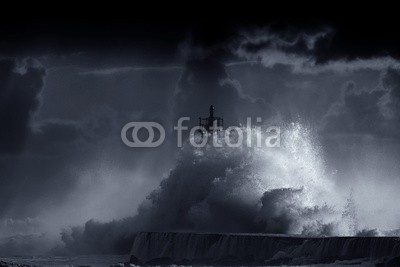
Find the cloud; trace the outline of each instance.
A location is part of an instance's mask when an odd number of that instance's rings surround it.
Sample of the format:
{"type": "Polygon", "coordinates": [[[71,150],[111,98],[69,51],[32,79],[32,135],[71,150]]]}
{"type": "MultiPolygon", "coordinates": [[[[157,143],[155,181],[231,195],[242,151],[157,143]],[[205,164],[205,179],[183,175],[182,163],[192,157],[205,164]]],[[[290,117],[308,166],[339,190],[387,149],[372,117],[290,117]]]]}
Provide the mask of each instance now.
{"type": "Polygon", "coordinates": [[[322,39],[330,38],[333,32],[332,28],[326,27],[307,32],[293,29],[284,31],[276,31],[270,27],[249,31],[242,31],[241,34],[242,38],[234,51],[240,51],[245,54],[247,53],[252,54],[256,53],[260,51],[272,49],[276,50],[280,50],[289,54],[291,53],[296,54],[311,54],[316,48],[317,43],[322,39]]]}
{"type": "Polygon", "coordinates": [[[209,58],[199,59],[187,61],[186,67],[180,78],[178,85],[172,98],[174,118],[186,116],[192,118],[192,123],[197,124],[197,118],[200,116],[204,117],[208,115],[208,107],[213,104],[216,109],[216,115],[224,118],[225,125],[228,126],[246,122],[246,117],[253,117],[260,116],[266,118],[276,115],[276,111],[261,98],[253,97],[247,94],[242,89],[239,82],[231,78],[225,69],[224,64],[209,58]]]}
{"type": "MultiPolygon", "coordinates": [[[[35,87],[34,70],[44,69],[34,64],[25,67],[11,61],[7,68],[9,77],[2,80],[22,84],[18,79],[37,89],[29,101],[35,104],[26,114],[26,132],[18,155],[0,154],[0,203],[0,218],[8,222],[27,221],[29,217],[37,223],[33,227],[19,227],[15,222],[12,227],[9,222],[4,229],[4,236],[10,237],[16,234],[26,235],[47,233],[47,238],[43,242],[57,238],[61,228],[73,224],[80,224],[92,218],[105,220],[118,219],[131,214],[142,199],[156,184],[162,173],[169,168],[169,159],[165,159],[172,154],[164,148],[146,151],[132,150],[124,146],[120,138],[121,126],[132,120],[166,120],[169,115],[168,104],[166,98],[175,87],[179,73],[166,72],[153,69],[134,73],[117,73],[106,75],[80,75],[78,69],[71,67],[60,69],[47,68],[41,79],[37,81],[40,88],[35,87]],[[154,160],[158,161],[159,168],[155,168],[152,164],[154,160]],[[16,67],[16,72],[12,71],[11,67],[16,67]]],[[[12,114],[3,112],[11,112],[11,108],[5,109],[2,104],[0,118],[12,118],[12,114]]],[[[5,99],[8,105],[15,104],[19,105],[16,95],[5,99]]],[[[23,100],[29,96],[21,87],[17,87],[23,100]]],[[[18,136],[18,128],[10,128],[9,132],[18,136]]],[[[17,111],[24,111],[20,104],[17,111]]],[[[0,98],[7,95],[1,91],[0,98]]]]}
{"type": "Polygon", "coordinates": [[[87,70],[83,70],[78,74],[83,75],[112,75],[120,73],[124,73],[136,71],[162,71],[180,70],[184,67],[180,66],[144,66],[140,67],[128,67],[108,68],[103,69],[87,70]]]}
{"type": "MultiPolygon", "coordinates": [[[[328,43],[333,41],[334,32],[331,28],[317,29],[313,32],[302,31],[276,32],[269,27],[264,29],[252,31],[246,30],[232,45],[233,54],[246,61],[233,62],[227,63],[227,68],[237,68],[246,64],[250,66],[260,66],[280,74],[281,65],[289,71],[285,74],[289,76],[307,77],[312,81],[317,80],[323,77],[330,81],[343,77],[342,86],[335,89],[337,93],[341,91],[340,99],[335,100],[331,96],[324,106],[329,108],[317,113],[322,115],[319,120],[322,135],[328,134],[367,135],[378,138],[398,138],[400,129],[398,87],[400,83],[399,75],[400,61],[389,55],[381,56],[359,57],[352,55],[340,57],[326,57],[321,60],[321,48],[327,48],[328,43]],[[377,85],[372,85],[370,76],[378,72],[377,85]],[[368,80],[370,85],[356,77],[364,75],[364,80],[368,80]],[[326,73],[330,73],[331,77],[325,77],[326,73]]],[[[321,84],[318,94],[307,95],[311,100],[317,96],[321,97],[316,101],[325,101],[323,97],[329,95],[334,96],[323,87],[331,87],[327,84],[321,84]]],[[[287,94],[296,94],[296,91],[281,85],[280,91],[287,94]]],[[[284,113],[292,104],[287,107],[276,107],[280,112],[284,113]]],[[[313,84],[308,82],[305,88],[312,88],[313,84]]],[[[300,86],[297,80],[294,87],[299,90],[300,86]]],[[[270,96],[275,89],[273,87],[270,92],[270,96]]],[[[306,114],[298,114],[302,117],[306,114]]]]}
{"type": "Polygon", "coordinates": [[[332,133],[341,133],[345,132],[348,134],[378,134],[382,132],[383,122],[384,118],[380,110],[380,101],[387,91],[381,90],[374,90],[370,92],[355,90],[355,83],[348,83],[344,91],[343,90],[342,102],[335,105],[333,105],[326,118],[326,124],[324,130],[332,133]]]}
{"type": "Polygon", "coordinates": [[[380,138],[397,138],[400,131],[399,122],[400,124],[399,108],[400,104],[399,91],[400,86],[399,71],[391,69],[382,73],[380,84],[377,88],[369,91],[357,88],[357,84],[353,82],[349,82],[342,91],[342,96],[341,101],[332,104],[330,109],[324,119],[323,131],[326,133],[357,134],[365,134],[380,138]]]}
{"type": "Polygon", "coordinates": [[[384,117],[391,122],[392,126],[394,126],[400,123],[400,70],[389,69],[383,76],[382,83],[384,87],[388,92],[387,96],[384,100],[384,102],[382,106],[383,112],[384,117]]]}
{"type": "Polygon", "coordinates": [[[22,68],[18,69],[17,63],[12,60],[0,60],[0,123],[1,127],[0,136],[0,153],[17,153],[22,151],[26,138],[30,133],[30,119],[32,115],[37,109],[39,105],[39,96],[44,84],[44,78],[46,73],[44,68],[36,66],[33,61],[27,60],[22,68]]]}
{"type": "MultiPolygon", "coordinates": [[[[326,43],[330,43],[334,31],[330,28],[325,28],[309,33],[302,31],[297,31],[289,33],[285,32],[274,32],[268,28],[263,30],[249,31],[243,32],[241,38],[232,43],[232,53],[241,59],[245,59],[245,61],[235,62],[230,62],[228,66],[234,66],[238,64],[254,64],[258,63],[267,68],[272,68],[278,65],[282,65],[289,66],[293,73],[310,74],[319,74],[325,72],[330,72],[343,73],[366,69],[373,70],[400,69],[400,62],[396,59],[390,56],[373,56],[365,58],[357,57],[348,58],[344,57],[328,57],[320,54],[327,51],[326,43]]],[[[331,50],[336,49],[332,46],[331,50]]]]}

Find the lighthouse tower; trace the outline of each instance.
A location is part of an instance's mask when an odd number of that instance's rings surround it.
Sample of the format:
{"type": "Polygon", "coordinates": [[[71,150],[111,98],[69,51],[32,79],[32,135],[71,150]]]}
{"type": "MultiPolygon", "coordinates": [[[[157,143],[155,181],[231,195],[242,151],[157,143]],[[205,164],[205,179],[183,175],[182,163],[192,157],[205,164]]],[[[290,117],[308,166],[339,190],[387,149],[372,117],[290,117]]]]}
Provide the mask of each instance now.
{"type": "Polygon", "coordinates": [[[215,110],[214,106],[212,104],[209,109],[209,116],[210,117],[204,118],[199,117],[199,126],[204,128],[206,131],[211,133],[217,129],[213,129],[215,123],[218,128],[217,130],[222,128],[219,127],[223,127],[223,118],[214,116],[215,110]]]}

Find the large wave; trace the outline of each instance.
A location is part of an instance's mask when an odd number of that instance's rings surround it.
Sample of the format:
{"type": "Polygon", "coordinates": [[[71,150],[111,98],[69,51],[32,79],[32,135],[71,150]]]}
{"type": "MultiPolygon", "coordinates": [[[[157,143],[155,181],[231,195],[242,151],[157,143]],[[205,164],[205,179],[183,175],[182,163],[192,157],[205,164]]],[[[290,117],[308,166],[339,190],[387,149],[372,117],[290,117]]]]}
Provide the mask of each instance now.
{"type": "MultiPolygon", "coordinates": [[[[329,214],[334,214],[334,210],[326,204],[330,194],[333,190],[333,186],[324,170],[324,165],[321,153],[311,136],[311,132],[297,123],[285,127],[282,132],[280,147],[254,146],[249,147],[245,144],[237,148],[225,146],[221,147],[215,147],[210,144],[202,148],[194,148],[187,144],[182,150],[179,156],[178,162],[167,178],[162,181],[160,188],[151,193],[139,209],[137,217],[138,224],[135,228],[150,230],[174,231],[245,232],[300,233],[317,221],[323,224],[328,224],[333,222],[329,214]]],[[[257,134],[256,129],[252,129],[253,135],[257,134]]]]}
{"type": "MultiPolygon", "coordinates": [[[[335,192],[334,185],[325,169],[323,158],[316,139],[312,136],[312,131],[298,123],[294,123],[281,128],[280,147],[254,146],[249,147],[245,144],[236,148],[226,146],[218,147],[208,144],[201,148],[195,148],[186,142],[179,153],[176,165],[162,181],[159,187],[146,198],[138,209],[137,215],[131,218],[106,224],[89,221],[83,228],[77,227],[63,233],[63,239],[69,249],[84,248],[85,253],[114,251],[110,244],[124,244],[131,233],[139,231],[183,231],[206,232],[231,232],[301,234],[308,236],[321,236],[355,234],[349,232],[349,215],[345,221],[342,209],[342,202],[335,192]],[[109,244],[99,251],[98,246],[103,243],[109,244]],[[101,242],[102,237],[108,242],[101,242]]],[[[253,138],[257,133],[261,129],[252,129],[253,138]]]]}

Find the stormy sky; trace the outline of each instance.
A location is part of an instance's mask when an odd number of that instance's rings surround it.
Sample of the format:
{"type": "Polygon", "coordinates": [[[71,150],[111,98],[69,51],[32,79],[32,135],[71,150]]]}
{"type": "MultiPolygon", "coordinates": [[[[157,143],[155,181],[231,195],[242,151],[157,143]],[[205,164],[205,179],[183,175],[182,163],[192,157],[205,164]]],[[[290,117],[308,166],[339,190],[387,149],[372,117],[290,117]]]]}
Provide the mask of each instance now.
{"type": "MultiPolygon", "coordinates": [[[[400,40],[396,35],[396,23],[388,18],[381,21],[319,18],[308,19],[274,18],[258,20],[244,19],[216,21],[169,21],[121,19],[117,20],[53,19],[24,20],[13,23],[3,23],[0,28],[0,239],[17,235],[59,235],[62,229],[81,224],[93,219],[102,223],[135,215],[139,206],[175,166],[178,153],[173,127],[180,116],[191,116],[190,125],[196,125],[198,116],[206,116],[210,105],[215,105],[217,115],[224,117],[226,125],[238,125],[245,122],[246,117],[261,117],[266,121],[278,121],[282,123],[301,123],[313,131],[316,145],[321,149],[325,169],[343,198],[353,189],[361,228],[391,230],[400,228],[400,219],[398,207],[400,183],[400,40]],[[132,149],[123,144],[120,137],[121,128],[129,121],[157,121],[166,127],[167,137],[163,146],[151,149],[132,149]]],[[[267,207],[269,195],[263,197],[267,207]]]]}

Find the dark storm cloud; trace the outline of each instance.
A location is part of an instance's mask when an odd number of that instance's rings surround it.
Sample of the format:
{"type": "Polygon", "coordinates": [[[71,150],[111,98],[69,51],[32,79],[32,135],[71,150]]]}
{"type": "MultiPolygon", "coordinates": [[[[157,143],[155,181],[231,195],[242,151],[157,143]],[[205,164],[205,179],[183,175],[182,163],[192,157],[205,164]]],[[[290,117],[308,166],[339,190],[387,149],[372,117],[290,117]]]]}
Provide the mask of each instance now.
{"type": "MultiPolygon", "coordinates": [[[[324,134],[328,133],[365,134],[380,138],[397,138],[399,125],[398,115],[398,107],[397,86],[399,82],[396,78],[400,63],[397,59],[389,55],[382,56],[356,57],[352,56],[339,58],[334,57],[321,59],[320,50],[322,44],[331,43],[333,51],[335,43],[334,34],[338,29],[333,30],[329,28],[317,30],[313,32],[302,30],[287,33],[283,32],[275,32],[272,27],[244,32],[243,37],[238,39],[238,45],[232,47],[233,53],[242,58],[246,59],[247,64],[259,64],[275,73],[290,73],[287,84],[265,81],[274,87],[268,89],[268,94],[261,91],[256,93],[265,95],[264,99],[275,98],[274,105],[285,118],[293,119],[295,114],[304,119],[311,119],[322,126],[324,134]],[[347,88],[342,91],[342,95],[337,100],[337,94],[343,86],[338,84],[331,92],[326,88],[333,86],[328,82],[339,77],[347,77],[342,79],[342,83],[347,84],[347,88]],[[276,101],[286,95],[297,95],[296,101],[286,102],[286,106],[276,101]],[[326,80],[316,92],[312,90],[316,83],[321,78],[326,80]],[[368,72],[375,76],[380,73],[383,78],[377,77],[378,85],[373,85],[377,82],[369,78],[368,72]],[[357,77],[361,75],[370,81],[368,85],[357,77]],[[298,106],[307,101],[307,106],[298,106]],[[306,79],[302,86],[300,81],[306,79]],[[299,91],[302,87],[309,89],[299,91]],[[352,82],[355,78],[358,82],[352,82]]],[[[239,62],[228,65],[235,72],[245,62],[239,62]]],[[[275,81],[277,76],[269,78],[275,81]]]]}
{"type": "Polygon", "coordinates": [[[343,99],[341,104],[335,106],[329,111],[332,113],[327,116],[327,124],[325,127],[325,131],[336,132],[345,132],[349,134],[377,134],[381,133],[383,124],[384,117],[381,113],[379,102],[386,92],[383,90],[376,90],[369,92],[362,91],[358,92],[355,89],[355,83],[349,83],[343,92],[343,99]]]}
{"type": "MultiPolygon", "coordinates": [[[[165,146],[155,150],[133,150],[124,146],[120,138],[121,127],[126,123],[133,120],[156,120],[162,122],[167,120],[170,114],[168,99],[175,88],[181,69],[148,68],[130,69],[127,73],[115,72],[82,72],[82,68],[67,67],[63,68],[47,67],[45,79],[36,93],[40,95],[40,102],[34,98],[36,105],[26,112],[24,143],[19,155],[5,155],[0,158],[1,183],[0,192],[0,217],[2,221],[35,221],[35,224],[9,224],[1,229],[0,245],[5,244],[7,253],[36,253],[35,247],[38,241],[49,244],[59,237],[60,228],[72,224],[80,224],[92,218],[107,220],[132,214],[136,206],[154,185],[164,171],[168,169],[170,160],[166,159],[166,155],[172,159],[171,154],[165,146]],[[46,238],[39,238],[43,232],[48,232],[46,238]],[[155,161],[159,161],[157,170],[153,165],[155,161]]],[[[20,74],[8,71],[10,81],[28,74],[32,75],[32,70],[19,68],[20,74]]],[[[9,98],[8,107],[19,102],[15,101],[17,93],[26,93],[21,89],[9,98]]],[[[33,81],[24,81],[31,86],[37,85],[33,81]]],[[[20,99],[31,95],[25,94],[20,99]]],[[[7,114],[1,113],[5,118],[7,114]]],[[[10,132],[18,129],[12,128],[10,132]]]]}
{"type": "MultiPolygon", "coordinates": [[[[3,218],[19,218],[24,219],[28,216],[35,217],[45,209],[51,209],[58,205],[62,205],[70,195],[82,183],[81,174],[92,164],[98,166],[110,164],[111,160],[120,168],[119,172],[137,172],[138,180],[143,180],[142,184],[150,183],[155,176],[150,175],[149,182],[145,181],[149,172],[162,173],[165,169],[160,167],[168,163],[168,159],[159,164],[160,169],[149,171],[145,167],[157,158],[164,159],[165,149],[141,151],[132,150],[124,146],[120,139],[120,129],[126,123],[133,120],[156,120],[164,123],[170,115],[168,99],[177,84],[180,70],[149,69],[131,70],[126,73],[115,73],[111,75],[102,73],[82,73],[80,68],[48,69],[45,84],[42,80],[44,73],[40,67],[37,78],[34,74],[35,68],[30,66],[23,74],[14,72],[15,63],[7,61],[4,67],[8,72],[3,72],[2,83],[9,87],[2,87],[2,110],[1,117],[8,128],[3,131],[2,146],[13,144],[8,139],[12,138],[20,144],[25,143],[21,150],[21,156],[5,156],[0,159],[2,186],[0,190],[1,200],[0,213],[3,218]],[[106,153],[113,159],[104,159],[106,153]],[[39,106],[38,93],[41,101],[39,106]],[[23,140],[16,140],[19,136],[23,140]],[[16,110],[16,115],[11,114],[16,110]]],[[[99,184],[110,182],[119,183],[123,178],[118,174],[108,176],[106,182],[100,178],[99,184]]]]}
{"type": "Polygon", "coordinates": [[[382,75],[381,86],[371,91],[367,91],[357,88],[357,84],[353,82],[348,83],[342,92],[342,98],[341,102],[333,103],[331,109],[327,114],[325,120],[324,131],[328,133],[355,134],[368,134],[380,138],[398,138],[398,134],[400,130],[399,103],[399,91],[400,82],[398,70],[389,70],[382,75]]]}
{"type": "MultiPolygon", "coordinates": [[[[77,178],[71,170],[80,166],[82,160],[90,154],[89,144],[99,139],[92,129],[94,127],[87,122],[78,123],[59,120],[53,120],[34,125],[33,121],[27,121],[24,149],[19,156],[5,156],[0,159],[0,167],[2,174],[1,178],[3,186],[0,189],[0,197],[2,205],[0,207],[0,216],[8,220],[19,219],[23,220],[30,217],[34,218],[42,211],[45,206],[49,208],[54,205],[60,204],[74,187],[77,178]]],[[[32,230],[28,227],[26,227],[29,233],[32,230]]],[[[103,133],[106,127],[102,127],[103,133]]]]}
{"type": "Polygon", "coordinates": [[[398,136],[398,134],[400,131],[400,71],[398,70],[389,69],[382,79],[383,85],[389,92],[385,100],[384,101],[382,109],[386,120],[385,125],[393,134],[398,136]]]}
{"type": "MultiPolygon", "coordinates": [[[[212,55],[221,59],[231,59],[229,49],[223,46],[236,37],[242,30],[268,27],[272,33],[278,36],[284,36],[289,41],[297,40],[297,32],[314,35],[318,29],[334,29],[333,34],[328,38],[319,41],[317,52],[319,61],[324,62],[334,59],[343,59],[368,58],[372,56],[384,56],[390,54],[395,57],[399,57],[399,41],[395,34],[397,22],[395,13],[387,10],[381,12],[387,15],[377,19],[371,19],[372,15],[357,11],[342,10],[334,12],[330,15],[322,15],[316,12],[305,13],[295,10],[290,16],[285,8],[269,12],[261,8],[256,12],[257,7],[249,12],[240,11],[235,14],[227,12],[213,16],[207,12],[207,17],[197,17],[191,14],[183,20],[170,20],[172,16],[167,12],[160,16],[150,18],[127,15],[112,19],[109,15],[91,17],[94,12],[85,12],[81,17],[49,18],[47,16],[31,18],[25,16],[17,20],[3,20],[0,26],[1,33],[0,55],[17,56],[65,55],[74,53],[87,52],[92,53],[92,66],[105,67],[110,63],[114,65],[123,64],[131,64],[134,60],[139,64],[168,64],[179,59],[177,46],[186,39],[190,38],[195,46],[214,47],[212,55]],[[353,18],[357,13],[357,19],[353,18]]],[[[309,50],[309,44],[305,40],[297,42],[296,51],[309,50]]]]}
{"type": "Polygon", "coordinates": [[[239,50],[243,53],[247,53],[256,54],[263,50],[275,49],[280,50],[288,54],[305,55],[313,55],[318,48],[318,45],[321,40],[331,39],[333,30],[327,27],[321,29],[317,29],[306,31],[291,29],[287,29],[284,31],[277,31],[272,27],[263,30],[259,29],[253,32],[249,32],[243,33],[244,37],[245,37],[243,41],[239,43],[239,46],[234,48],[235,50],[239,50]]]}
{"type": "MultiPolygon", "coordinates": [[[[27,137],[24,152],[20,157],[2,157],[0,161],[1,177],[3,185],[0,189],[1,204],[0,209],[0,216],[6,218],[23,219],[27,217],[35,218],[40,214],[51,217],[47,210],[53,210],[66,204],[66,202],[82,183],[85,184],[85,173],[88,168],[98,169],[86,189],[77,195],[82,199],[96,192],[90,193],[94,186],[96,191],[107,186],[107,181],[116,185],[120,183],[122,179],[117,173],[109,175],[105,178],[101,170],[103,165],[107,165],[109,161],[118,161],[119,171],[123,172],[127,169],[134,170],[144,162],[149,155],[157,151],[150,152],[131,151],[124,146],[120,140],[119,127],[114,124],[115,118],[111,112],[100,112],[89,114],[78,121],[48,120],[35,124],[35,130],[27,137]],[[112,159],[105,158],[104,153],[108,153],[112,159]]],[[[69,203],[73,203],[78,200],[69,199],[69,203]]],[[[74,219],[80,220],[75,215],[74,219]]],[[[98,197],[102,198],[101,192],[98,197]]]]}
{"type": "Polygon", "coordinates": [[[85,71],[79,68],[70,67],[62,69],[50,69],[48,77],[46,81],[46,87],[43,93],[43,98],[48,100],[43,103],[37,115],[39,119],[47,119],[80,120],[84,115],[88,115],[96,117],[98,112],[103,113],[107,110],[116,115],[115,119],[119,120],[120,126],[131,117],[147,116],[147,120],[156,118],[165,120],[169,112],[169,104],[167,100],[175,89],[181,70],[173,68],[167,70],[156,68],[140,69],[130,68],[117,71],[112,69],[98,70],[89,70],[85,71]]]}
{"type": "Polygon", "coordinates": [[[35,112],[39,105],[39,95],[43,87],[45,72],[44,68],[35,66],[33,61],[27,61],[22,69],[18,70],[15,60],[0,60],[0,122],[1,126],[0,137],[0,153],[14,153],[22,151],[26,138],[31,132],[29,124],[32,113],[35,112]]]}
{"type": "MultiPolygon", "coordinates": [[[[240,59],[244,59],[244,62],[233,62],[228,65],[233,66],[243,64],[252,64],[259,63],[267,68],[271,68],[282,65],[290,68],[293,73],[318,74],[330,71],[340,73],[356,71],[361,69],[382,70],[389,68],[399,69],[400,65],[398,60],[398,54],[392,49],[394,53],[370,53],[367,57],[363,49],[353,51],[349,46],[352,53],[346,54],[344,47],[337,47],[337,43],[342,43],[344,36],[341,36],[343,29],[339,29],[329,25],[329,23],[324,26],[304,27],[300,27],[294,30],[290,27],[278,30],[274,29],[273,24],[266,27],[248,27],[243,30],[230,45],[232,54],[240,59]]],[[[371,50],[376,51],[376,47],[371,50]]]]}
{"type": "Polygon", "coordinates": [[[258,116],[266,118],[275,115],[275,111],[261,98],[252,97],[246,94],[235,81],[227,73],[224,65],[217,61],[210,59],[199,59],[197,60],[190,60],[186,65],[179,82],[177,89],[174,94],[173,98],[174,114],[175,118],[189,116],[192,120],[191,124],[197,124],[197,118],[200,116],[205,118],[208,114],[208,107],[213,104],[216,109],[216,116],[224,117],[225,126],[242,124],[246,124],[246,117],[254,117],[258,116]]]}
{"type": "Polygon", "coordinates": [[[33,155],[52,156],[56,156],[61,154],[66,154],[68,150],[74,149],[78,142],[77,141],[84,136],[85,131],[81,125],[75,123],[71,123],[60,121],[50,121],[40,125],[36,127],[34,134],[30,135],[29,139],[29,145],[26,149],[27,153],[32,153],[33,155]]]}

